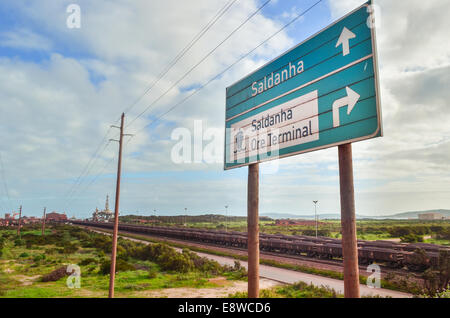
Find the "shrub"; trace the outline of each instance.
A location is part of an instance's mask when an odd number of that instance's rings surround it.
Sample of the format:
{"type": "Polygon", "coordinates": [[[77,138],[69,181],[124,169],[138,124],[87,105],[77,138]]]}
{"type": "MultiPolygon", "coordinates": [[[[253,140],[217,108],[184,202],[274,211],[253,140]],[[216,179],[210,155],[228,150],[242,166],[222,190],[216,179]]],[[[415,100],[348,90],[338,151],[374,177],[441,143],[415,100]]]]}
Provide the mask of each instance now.
{"type": "MultiPolygon", "coordinates": [[[[117,273],[118,272],[131,271],[135,269],[134,266],[125,261],[121,259],[117,259],[116,264],[115,272],[117,273]]],[[[106,275],[110,273],[111,268],[111,264],[110,260],[106,260],[102,262],[99,273],[106,275]]]]}
{"type": "Polygon", "coordinates": [[[409,235],[402,236],[401,239],[402,242],[408,243],[423,242],[423,237],[419,235],[411,234],[407,234],[409,235]]]}
{"type": "Polygon", "coordinates": [[[63,247],[63,253],[66,254],[72,254],[78,251],[78,247],[76,245],[69,242],[66,242],[63,247]]]}
{"type": "Polygon", "coordinates": [[[41,255],[36,255],[33,259],[34,262],[38,262],[45,259],[46,257],[46,255],[44,254],[39,254],[41,255]]]}
{"type": "Polygon", "coordinates": [[[14,245],[17,246],[21,246],[25,245],[25,241],[22,239],[17,238],[14,242],[14,245]]]}
{"type": "Polygon", "coordinates": [[[182,273],[186,273],[190,271],[194,268],[194,263],[187,254],[177,253],[175,250],[173,253],[165,251],[158,257],[157,262],[163,270],[172,271],[176,271],[182,273]]]}
{"type": "Polygon", "coordinates": [[[158,273],[155,269],[150,269],[148,272],[148,278],[152,279],[157,277],[158,273]]]}
{"type": "Polygon", "coordinates": [[[89,264],[94,263],[96,264],[97,262],[97,260],[93,258],[87,258],[83,260],[79,263],[80,266],[84,266],[89,265],[89,264]]]}
{"type": "Polygon", "coordinates": [[[67,266],[63,266],[42,277],[41,281],[44,282],[57,281],[66,276],[69,276],[69,273],[67,273],[67,266]]]}
{"type": "Polygon", "coordinates": [[[29,257],[29,254],[25,252],[22,253],[18,256],[21,258],[29,257]]]}
{"type": "Polygon", "coordinates": [[[448,228],[443,229],[438,235],[439,238],[441,239],[450,240],[450,227],[446,227],[448,228]]]}

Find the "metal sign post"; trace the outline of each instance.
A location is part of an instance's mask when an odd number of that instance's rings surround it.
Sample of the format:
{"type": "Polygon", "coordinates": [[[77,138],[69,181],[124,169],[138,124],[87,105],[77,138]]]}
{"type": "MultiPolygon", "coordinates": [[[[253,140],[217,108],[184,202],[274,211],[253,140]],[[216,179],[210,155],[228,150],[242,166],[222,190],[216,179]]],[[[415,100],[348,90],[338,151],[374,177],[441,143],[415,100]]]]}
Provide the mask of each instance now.
{"type": "Polygon", "coordinates": [[[356,224],[353,175],[352,154],[352,148],[351,144],[346,144],[338,146],[339,160],[340,190],[341,212],[342,244],[344,271],[344,294],[346,298],[360,298],[359,285],[359,275],[356,224]]]}
{"type": "MultiPolygon", "coordinates": [[[[224,170],[249,166],[248,201],[249,295],[256,297],[255,287],[257,268],[255,247],[258,243],[257,236],[257,178],[257,163],[268,161],[338,146],[340,175],[342,238],[344,258],[345,297],[359,297],[359,281],[355,218],[355,210],[351,143],[383,136],[378,74],[374,12],[371,0],[237,82],[226,89],[224,170]]],[[[318,219],[316,215],[316,236],[318,232],[318,219]]]]}
{"type": "Polygon", "coordinates": [[[248,244],[248,298],[259,298],[259,164],[253,164],[248,167],[248,190],[247,210],[248,244]]]}

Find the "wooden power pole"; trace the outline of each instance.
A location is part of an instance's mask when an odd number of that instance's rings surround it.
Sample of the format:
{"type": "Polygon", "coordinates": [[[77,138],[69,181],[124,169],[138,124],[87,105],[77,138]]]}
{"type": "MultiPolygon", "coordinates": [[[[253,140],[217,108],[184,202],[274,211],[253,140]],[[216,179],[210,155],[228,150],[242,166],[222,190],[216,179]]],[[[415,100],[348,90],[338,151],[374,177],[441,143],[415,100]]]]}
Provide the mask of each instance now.
{"type": "Polygon", "coordinates": [[[346,298],[360,298],[359,281],[358,252],[357,247],[356,224],[355,204],[354,195],[353,169],[352,160],[352,145],[350,143],[338,146],[339,158],[340,190],[341,212],[342,242],[344,273],[344,294],[346,298]]]}
{"type": "Polygon", "coordinates": [[[17,234],[21,240],[21,216],[22,210],[22,206],[21,204],[19,211],[19,218],[18,225],[17,234]]]}
{"type": "Polygon", "coordinates": [[[248,176],[248,193],[247,210],[248,214],[247,218],[248,232],[248,298],[259,298],[259,163],[249,165],[248,176]]]}
{"type": "Polygon", "coordinates": [[[117,244],[118,234],[119,212],[120,187],[121,175],[122,155],[123,137],[128,135],[123,135],[124,123],[124,119],[125,115],[126,114],[122,113],[121,120],[121,127],[113,126],[112,127],[120,129],[120,139],[112,141],[119,141],[119,147],[118,162],[117,175],[116,188],[115,203],[114,226],[113,230],[112,251],[111,256],[110,279],[109,294],[109,298],[114,298],[114,290],[115,276],[116,262],[117,244]]]}
{"type": "Polygon", "coordinates": [[[45,236],[45,232],[46,218],[46,207],[44,207],[43,217],[42,226],[42,236],[45,236]]]}

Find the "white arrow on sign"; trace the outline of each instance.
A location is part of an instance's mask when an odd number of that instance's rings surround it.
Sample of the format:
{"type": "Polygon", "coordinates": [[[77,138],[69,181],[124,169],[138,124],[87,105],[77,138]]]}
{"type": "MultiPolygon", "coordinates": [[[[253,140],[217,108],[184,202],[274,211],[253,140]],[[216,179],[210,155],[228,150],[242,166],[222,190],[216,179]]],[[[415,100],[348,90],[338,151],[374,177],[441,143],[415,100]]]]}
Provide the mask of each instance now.
{"type": "Polygon", "coordinates": [[[360,95],[350,88],[346,87],[347,96],[337,100],[334,102],[332,107],[333,113],[333,127],[335,128],[340,126],[340,119],[339,112],[340,108],[348,105],[347,115],[351,115],[350,114],[354,108],[360,97],[360,95]]]}
{"type": "Polygon", "coordinates": [[[350,49],[349,40],[357,37],[356,36],[356,35],[345,27],[344,27],[336,45],[337,48],[340,45],[342,45],[343,51],[343,56],[350,54],[350,49]]]}

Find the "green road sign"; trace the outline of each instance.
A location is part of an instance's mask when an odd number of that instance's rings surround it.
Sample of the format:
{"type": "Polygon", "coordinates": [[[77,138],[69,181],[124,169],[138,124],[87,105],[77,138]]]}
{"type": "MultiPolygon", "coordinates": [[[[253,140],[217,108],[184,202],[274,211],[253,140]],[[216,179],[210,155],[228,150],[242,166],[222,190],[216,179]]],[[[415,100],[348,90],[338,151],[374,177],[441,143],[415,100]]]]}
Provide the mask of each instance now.
{"type": "Polygon", "coordinates": [[[225,170],[264,161],[276,159],[344,144],[382,136],[381,110],[379,99],[378,71],[373,11],[370,1],[313,36],[226,89],[225,170]]]}

